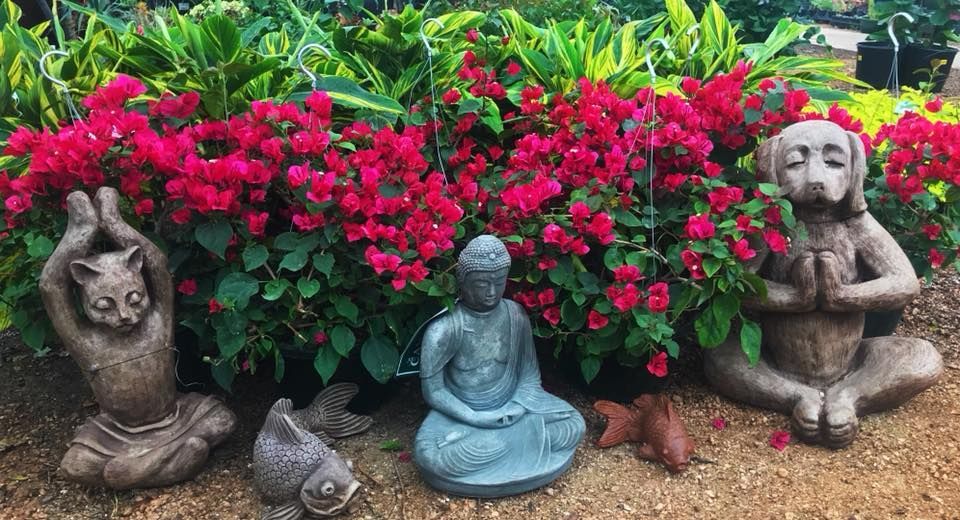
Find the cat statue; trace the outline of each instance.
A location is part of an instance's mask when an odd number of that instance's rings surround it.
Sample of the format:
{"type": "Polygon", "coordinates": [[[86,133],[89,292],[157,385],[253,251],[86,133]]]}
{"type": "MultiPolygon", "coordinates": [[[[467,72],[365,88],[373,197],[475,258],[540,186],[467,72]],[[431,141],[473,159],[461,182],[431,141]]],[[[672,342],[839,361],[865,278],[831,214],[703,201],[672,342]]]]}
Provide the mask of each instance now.
{"type": "Polygon", "coordinates": [[[59,466],[66,478],[88,485],[120,489],[158,487],[190,479],[199,472],[211,449],[223,441],[235,428],[237,418],[220,400],[195,393],[181,394],[176,391],[173,340],[173,283],[165,255],[152,243],[120,218],[117,192],[114,188],[102,187],[92,202],[84,192],[73,192],[67,197],[68,225],[63,237],[45,265],[40,278],[40,292],[47,312],[65,348],[81,368],[101,410],[79,428],[59,466]],[[123,250],[87,256],[100,232],[123,250]]]}

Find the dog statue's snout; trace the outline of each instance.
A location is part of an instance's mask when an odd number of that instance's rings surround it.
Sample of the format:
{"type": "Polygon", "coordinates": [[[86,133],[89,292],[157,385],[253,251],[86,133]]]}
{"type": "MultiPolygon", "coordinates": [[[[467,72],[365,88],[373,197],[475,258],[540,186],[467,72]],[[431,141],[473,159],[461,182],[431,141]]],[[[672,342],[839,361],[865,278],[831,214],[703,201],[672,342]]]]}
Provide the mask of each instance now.
{"type": "Polygon", "coordinates": [[[822,182],[810,182],[809,187],[810,191],[815,192],[823,192],[825,188],[824,183],[822,182]]]}

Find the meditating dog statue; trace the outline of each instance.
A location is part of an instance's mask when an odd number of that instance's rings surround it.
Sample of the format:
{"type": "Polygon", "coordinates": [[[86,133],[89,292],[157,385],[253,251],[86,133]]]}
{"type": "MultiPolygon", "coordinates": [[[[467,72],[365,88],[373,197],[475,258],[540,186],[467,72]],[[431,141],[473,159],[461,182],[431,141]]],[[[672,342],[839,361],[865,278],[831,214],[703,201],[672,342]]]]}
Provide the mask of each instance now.
{"type": "Polygon", "coordinates": [[[919,294],[919,283],[910,262],[891,235],[868,213],[862,187],[866,168],[864,147],[858,136],[828,121],[806,121],[789,126],[780,135],[767,140],[758,149],[756,155],[760,179],[780,186],[780,193],[793,204],[794,214],[806,229],[806,236],[792,241],[788,255],[757,254],[752,267],[768,284],[767,298],[744,303],[756,311],[763,329],[762,359],[752,368],[735,339],[705,353],[705,375],[720,393],[747,403],[791,414],[795,431],[802,440],[835,448],[849,446],[859,431],[858,416],[897,407],[936,382],[942,373],[942,359],[933,345],[922,339],[892,336],[863,339],[864,311],[902,308],[919,294]]]}

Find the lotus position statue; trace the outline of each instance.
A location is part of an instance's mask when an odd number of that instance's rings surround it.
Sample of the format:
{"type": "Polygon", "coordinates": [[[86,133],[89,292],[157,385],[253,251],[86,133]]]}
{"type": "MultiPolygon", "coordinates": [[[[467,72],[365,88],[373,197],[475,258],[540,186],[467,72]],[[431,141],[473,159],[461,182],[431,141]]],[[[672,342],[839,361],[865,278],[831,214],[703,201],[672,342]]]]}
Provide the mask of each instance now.
{"type": "Polygon", "coordinates": [[[767,283],[768,298],[746,303],[756,311],[763,329],[762,357],[755,367],[750,367],[735,339],[705,353],[706,378],[722,393],[741,401],[791,414],[794,428],[801,439],[837,448],[849,445],[858,433],[858,416],[897,407],[936,382],[942,373],[942,358],[932,344],[922,339],[894,336],[863,339],[864,311],[903,308],[919,293],[919,284],[911,264],[892,236],[867,212],[862,185],[866,169],[865,150],[858,136],[828,121],[808,121],[789,126],[778,136],[765,141],[757,150],[757,162],[761,180],[780,185],[780,193],[792,203],[795,214],[807,230],[806,237],[793,240],[787,255],[757,254],[755,269],[767,283]]]}
{"type": "Polygon", "coordinates": [[[189,479],[198,473],[212,448],[233,431],[237,417],[216,398],[199,394],[177,394],[175,384],[173,345],[173,286],[165,255],[151,242],[123,221],[119,214],[117,190],[105,187],[100,189],[93,204],[84,192],[73,192],[67,197],[68,223],[64,236],[44,266],[40,279],[40,291],[47,312],[64,346],[81,368],[100,407],[100,414],[87,420],[72,441],[59,467],[66,477],[84,484],[120,489],[162,486],[189,479]],[[88,256],[96,238],[101,233],[123,250],[88,256]],[[77,313],[77,300],[84,314],[77,313]]]}
{"type": "Polygon", "coordinates": [[[460,254],[457,273],[461,299],[450,312],[441,315],[428,324],[423,336],[420,372],[424,397],[431,410],[416,435],[414,459],[424,478],[433,487],[457,495],[484,497],[498,497],[526,492],[553,481],[569,467],[585,429],[584,419],[571,405],[543,390],[529,320],[518,303],[502,298],[511,261],[505,246],[497,237],[485,235],[473,239],[460,254]]]}

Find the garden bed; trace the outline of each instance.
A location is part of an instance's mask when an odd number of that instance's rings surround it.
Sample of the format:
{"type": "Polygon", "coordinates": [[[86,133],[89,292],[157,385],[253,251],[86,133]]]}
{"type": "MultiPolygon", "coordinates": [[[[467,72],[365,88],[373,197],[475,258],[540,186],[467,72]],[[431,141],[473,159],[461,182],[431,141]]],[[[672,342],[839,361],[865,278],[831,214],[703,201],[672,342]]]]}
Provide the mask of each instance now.
{"type": "MultiPolygon", "coordinates": [[[[426,411],[417,386],[408,381],[374,417],[377,424],[366,434],[342,442],[338,449],[356,462],[366,493],[349,518],[396,519],[515,518],[573,519],[648,518],[954,518],[960,507],[960,444],[955,435],[960,426],[960,320],[954,306],[960,295],[960,275],[940,277],[907,311],[898,333],[928,338],[940,349],[947,367],[942,382],[901,408],[863,419],[861,434],[850,449],[835,451],[792,443],[781,453],[766,444],[770,431],[787,428],[787,417],[748,408],[716,396],[706,387],[699,370],[699,353],[687,348],[669,390],[698,447],[697,454],[713,463],[698,463],[679,476],[670,475],[660,466],[636,459],[630,445],[601,450],[592,445],[602,429],[602,420],[590,407],[591,399],[546,373],[547,387],[572,402],[586,417],[589,430],[570,471],[548,488],[516,497],[492,501],[450,498],[426,487],[406,457],[378,449],[382,441],[396,438],[408,448],[426,411]],[[714,417],[723,416],[729,426],[720,432],[710,425],[714,417]]],[[[0,510],[3,518],[30,519],[257,519],[259,506],[252,488],[251,454],[253,441],[277,389],[268,378],[259,378],[226,399],[240,417],[239,429],[212,457],[197,480],[163,489],[119,492],[88,489],[59,478],[55,469],[75,428],[97,408],[73,360],[63,356],[32,357],[13,334],[5,334],[0,345],[0,510]]]]}

